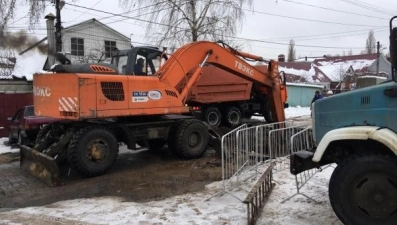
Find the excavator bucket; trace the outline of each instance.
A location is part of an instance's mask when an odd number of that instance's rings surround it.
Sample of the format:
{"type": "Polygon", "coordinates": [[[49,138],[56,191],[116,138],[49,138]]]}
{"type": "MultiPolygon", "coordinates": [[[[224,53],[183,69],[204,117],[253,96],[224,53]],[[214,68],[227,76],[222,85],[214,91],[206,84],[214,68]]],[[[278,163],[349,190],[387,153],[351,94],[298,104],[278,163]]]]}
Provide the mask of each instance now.
{"type": "Polygon", "coordinates": [[[20,166],[21,170],[27,171],[27,172],[36,177],[50,186],[59,186],[61,183],[59,169],[55,160],[55,159],[38,151],[28,147],[24,145],[20,145],[20,166]]]}

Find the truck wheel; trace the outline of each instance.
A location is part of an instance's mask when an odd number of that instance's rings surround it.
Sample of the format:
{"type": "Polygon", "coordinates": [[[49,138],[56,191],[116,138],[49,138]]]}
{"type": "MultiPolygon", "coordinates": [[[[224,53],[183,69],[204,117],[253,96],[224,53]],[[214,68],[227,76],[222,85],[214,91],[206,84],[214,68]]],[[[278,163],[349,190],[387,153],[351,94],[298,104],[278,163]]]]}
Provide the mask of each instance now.
{"type": "Polygon", "coordinates": [[[184,159],[190,159],[202,157],[205,152],[208,146],[209,139],[208,130],[206,126],[202,122],[198,120],[185,120],[179,126],[175,142],[176,152],[178,156],[184,159]]]}
{"type": "Polygon", "coordinates": [[[241,125],[242,121],[242,114],[241,110],[237,107],[232,106],[234,107],[229,107],[226,112],[225,116],[226,126],[230,127],[231,128],[237,127],[237,126],[241,125]]]}
{"type": "Polygon", "coordinates": [[[222,120],[222,118],[220,110],[216,107],[207,107],[209,108],[205,109],[204,116],[204,121],[208,123],[209,125],[217,127],[219,126],[222,120]]]}
{"type": "Polygon", "coordinates": [[[89,177],[96,176],[103,174],[113,165],[117,157],[118,153],[118,143],[116,137],[108,129],[101,127],[89,127],[80,129],[74,136],[71,141],[69,145],[68,154],[68,158],[73,168],[74,168],[80,173],[84,175],[89,177]]]}
{"type": "Polygon", "coordinates": [[[353,224],[355,225],[366,224],[389,225],[396,224],[397,218],[397,167],[396,158],[384,155],[356,155],[347,159],[338,165],[332,175],[329,185],[329,196],[332,207],[335,213],[344,224],[353,224]]]}

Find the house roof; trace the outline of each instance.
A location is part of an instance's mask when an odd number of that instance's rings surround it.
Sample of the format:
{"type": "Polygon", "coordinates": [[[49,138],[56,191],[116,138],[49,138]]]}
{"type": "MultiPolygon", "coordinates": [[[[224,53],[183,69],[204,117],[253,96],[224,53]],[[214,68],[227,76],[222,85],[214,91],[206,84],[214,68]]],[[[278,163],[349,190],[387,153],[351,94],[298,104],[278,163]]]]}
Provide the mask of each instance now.
{"type": "Polygon", "coordinates": [[[95,26],[99,26],[112,32],[119,36],[120,38],[124,39],[129,42],[130,40],[130,38],[126,36],[112,28],[94,18],[87,20],[73,25],[65,28],[61,31],[65,33],[71,32],[74,30],[79,28],[80,26],[92,23],[95,24],[97,25],[95,26]]]}
{"type": "Polygon", "coordinates": [[[373,54],[367,54],[359,55],[343,56],[333,57],[317,58],[310,62],[279,62],[279,70],[286,73],[288,82],[300,82],[304,81],[309,82],[323,82],[340,81],[342,76],[344,76],[347,72],[356,73],[365,73],[370,71],[370,66],[375,63],[377,58],[377,53],[373,54]]]}
{"type": "Polygon", "coordinates": [[[322,59],[317,59],[312,62],[318,70],[316,72],[315,76],[317,77],[321,75],[325,75],[332,81],[339,81],[347,72],[354,73],[360,72],[362,73],[370,71],[370,67],[375,61],[376,63],[377,55],[377,53],[373,54],[353,55],[349,56],[327,57],[322,59]]]}
{"type": "Polygon", "coordinates": [[[308,62],[278,62],[279,66],[279,71],[284,71],[286,75],[286,81],[289,82],[294,83],[299,82],[312,81],[311,77],[314,73],[314,68],[312,67],[312,63],[308,62]]]}

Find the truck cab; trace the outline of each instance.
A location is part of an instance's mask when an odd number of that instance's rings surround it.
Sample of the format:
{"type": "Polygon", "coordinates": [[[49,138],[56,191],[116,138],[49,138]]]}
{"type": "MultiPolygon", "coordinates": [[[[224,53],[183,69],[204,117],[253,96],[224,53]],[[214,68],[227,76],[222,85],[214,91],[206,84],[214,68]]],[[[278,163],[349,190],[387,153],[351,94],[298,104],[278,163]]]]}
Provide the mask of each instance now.
{"type": "Polygon", "coordinates": [[[335,213],[343,223],[356,225],[365,224],[389,225],[397,223],[397,122],[396,118],[397,112],[397,77],[395,71],[397,67],[397,27],[392,28],[392,23],[397,17],[393,17],[390,21],[390,48],[393,79],[376,85],[332,96],[316,101],[313,106],[312,127],[314,141],[316,145],[313,149],[309,149],[292,154],[290,172],[295,175],[309,169],[318,168],[323,165],[333,163],[337,164],[329,183],[329,196],[331,205],[335,213]]]}
{"type": "Polygon", "coordinates": [[[111,63],[117,67],[120,74],[141,76],[146,75],[150,76],[155,74],[162,64],[168,59],[166,54],[155,47],[147,46],[140,47],[136,47],[129,49],[122,50],[116,51],[112,58],[111,63]],[[143,59],[144,61],[143,70],[143,74],[136,74],[134,71],[135,65],[136,67],[138,59],[143,59]]]}

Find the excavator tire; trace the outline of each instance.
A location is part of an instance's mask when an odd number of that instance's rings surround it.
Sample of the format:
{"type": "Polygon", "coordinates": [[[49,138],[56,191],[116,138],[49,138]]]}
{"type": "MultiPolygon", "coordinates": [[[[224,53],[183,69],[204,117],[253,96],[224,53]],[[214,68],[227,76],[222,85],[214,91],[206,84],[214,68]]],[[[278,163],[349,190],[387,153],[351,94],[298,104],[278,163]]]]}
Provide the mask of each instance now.
{"type": "Polygon", "coordinates": [[[243,115],[241,111],[238,107],[233,106],[228,108],[227,108],[224,119],[225,121],[225,125],[228,127],[233,128],[237,127],[242,124],[243,115]]]}
{"type": "Polygon", "coordinates": [[[206,125],[202,122],[198,120],[193,119],[191,120],[185,120],[178,126],[176,139],[175,142],[176,147],[175,149],[178,156],[184,159],[190,159],[199,158],[203,156],[208,146],[209,138],[208,129],[206,125]]]}
{"type": "Polygon", "coordinates": [[[116,138],[112,132],[108,129],[100,126],[91,126],[80,129],[74,136],[69,144],[68,155],[69,161],[73,168],[83,175],[90,177],[101,175],[105,173],[114,163],[118,154],[118,143],[116,138]]]}
{"type": "Polygon", "coordinates": [[[222,120],[222,116],[220,110],[216,107],[212,106],[207,108],[206,108],[204,112],[204,121],[208,123],[208,124],[212,126],[217,127],[221,124],[222,120]]]}

